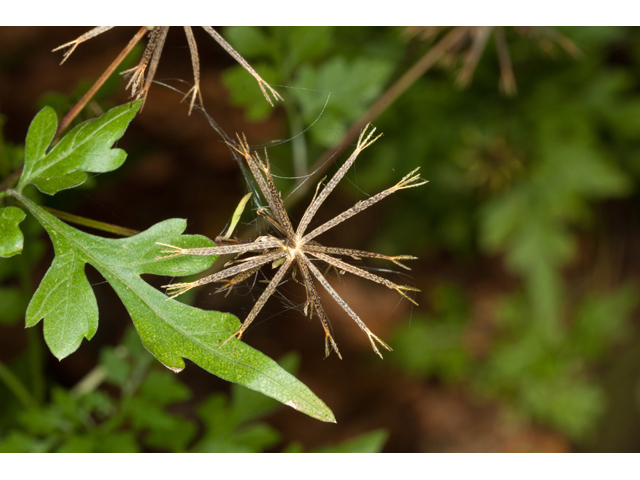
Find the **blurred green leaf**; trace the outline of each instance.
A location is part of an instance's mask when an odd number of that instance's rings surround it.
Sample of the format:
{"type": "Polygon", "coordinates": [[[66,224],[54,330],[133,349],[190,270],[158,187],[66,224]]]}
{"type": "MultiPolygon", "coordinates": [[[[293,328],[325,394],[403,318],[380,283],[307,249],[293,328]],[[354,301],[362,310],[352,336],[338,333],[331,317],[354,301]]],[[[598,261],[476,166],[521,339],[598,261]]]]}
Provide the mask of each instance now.
{"type": "Polygon", "coordinates": [[[106,370],[106,379],[107,381],[116,385],[122,387],[131,373],[131,368],[121,349],[117,350],[112,348],[103,348],[100,353],[100,364],[104,366],[106,370]]]}
{"type": "Polygon", "coordinates": [[[264,32],[262,28],[250,26],[229,26],[224,29],[224,35],[226,39],[241,55],[247,59],[254,59],[257,57],[272,53],[275,47],[274,43],[271,37],[264,32]]]}
{"type": "Polygon", "coordinates": [[[575,323],[572,327],[576,340],[577,353],[591,359],[599,359],[608,349],[609,343],[623,338],[625,334],[629,332],[629,325],[628,320],[631,313],[638,304],[637,288],[632,286],[626,286],[605,294],[591,294],[582,302],[576,316],[575,323]]]}
{"type": "Polygon", "coordinates": [[[449,324],[440,323],[437,319],[414,316],[409,324],[403,325],[396,334],[393,341],[395,355],[392,361],[400,366],[408,373],[429,376],[433,375],[448,381],[462,379],[468,372],[471,363],[471,359],[462,342],[463,325],[449,324]]]}
{"type": "Polygon", "coordinates": [[[534,418],[551,424],[572,438],[577,439],[585,436],[594,426],[594,420],[604,411],[604,395],[600,388],[586,382],[558,376],[551,381],[529,384],[522,390],[523,396],[522,401],[525,408],[530,412],[534,418]]]}
{"type": "Polygon", "coordinates": [[[339,57],[334,57],[317,68],[307,63],[300,67],[293,82],[295,89],[290,92],[299,104],[304,121],[309,125],[315,121],[322,112],[322,115],[314,125],[311,135],[319,145],[327,147],[339,141],[350,124],[360,117],[381,92],[393,68],[393,64],[385,60],[358,58],[352,61],[339,57]],[[329,103],[325,106],[330,95],[329,103]]]}
{"type": "Polygon", "coordinates": [[[429,296],[432,300],[434,316],[425,316],[415,315],[398,329],[393,341],[395,355],[392,357],[392,361],[402,367],[405,372],[415,375],[434,376],[446,381],[453,381],[460,380],[469,373],[471,365],[471,358],[463,342],[463,336],[469,315],[468,308],[468,303],[459,289],[452,285],[446,284],[439,284],[432,289],[429,296]]]}
{"type": "Polygon", "coordinates": [[[97,439],[96,446],[96,451],[106,453],[137,453],[141,450],[133,432],[112,432],[107,435],[96,435],[97,439]]]}
{"type": "Polygon", "coordinates": [[[286,56],[286,62],[293,65],[297,65],[317,59],[323,56],[329,49],[332,45],[332,38],[334,27],[328,26],[316,26],[312,27],[306,26],[292,26],[287,28],[286,33],[286,44],[283,50],[286,56]]]}
{"type": "Polygon", "coordinates": [[[190,390],[175,377],[177,376],[168,375],[164,372],[150,371],[140,387],[140,395],[149,399],[159,406],[164,406],[189,399],[191,395],[190,390]]]}
{"type": "MultiPolygon", "coordinates": [[[[223,74],[222,79],[225,86],[230,91],[231,97],[231,103],[236,106],[244,107],[247,119],[251,121],[256,122],[264,120],[273,113],[274,108],[266,102],[262,93],[254,78],[246,72],[242,66],[237,65],[226,70],[223,74]]],[[[274,68],[266,64],[254,63],[253,67],[267,83],[272,84],[276,83],[277,74],[274,68]]]]}

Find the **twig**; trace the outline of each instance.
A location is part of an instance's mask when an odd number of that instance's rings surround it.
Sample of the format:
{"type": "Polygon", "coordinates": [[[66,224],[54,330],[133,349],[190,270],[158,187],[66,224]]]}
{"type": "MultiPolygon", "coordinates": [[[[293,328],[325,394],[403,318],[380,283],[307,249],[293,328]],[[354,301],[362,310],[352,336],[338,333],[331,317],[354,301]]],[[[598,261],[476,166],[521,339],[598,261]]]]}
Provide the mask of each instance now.
{"type": "Polygon", "coordinates": [[[136,34],[128,44],[105,71],[97,80],[94,84],[67,114],[58,126],[55,137],[59,136],[61,132],[65,130],[79,113],[86,105],[89,101],[97,92],[106,81],[139,41],[147,32],[146,27],[142,27],[136,34]]]}

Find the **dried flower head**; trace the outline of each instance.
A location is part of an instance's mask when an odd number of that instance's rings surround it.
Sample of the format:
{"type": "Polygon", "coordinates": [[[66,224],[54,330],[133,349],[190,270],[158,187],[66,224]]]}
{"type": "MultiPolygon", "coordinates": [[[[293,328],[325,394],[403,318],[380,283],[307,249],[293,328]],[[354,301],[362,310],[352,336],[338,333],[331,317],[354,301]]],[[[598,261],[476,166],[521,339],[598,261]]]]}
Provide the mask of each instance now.
{"type": "MultiPolygon", "coordinates": [[[[127,88],[131,88],[131,95],[137,99],[145,98],[153,81],[162,52],[169,28],[168,26],[160,27],[146,27],[149,34],[149,39],[141,60],[137,66],[122,73],[130,76],[127,88]]],[[[210,26],[201,27],[210,35],[241,65],[257,80],[261,90],[269,103],[274,106],[268,92],[277,100],[282,100],[281,96],[266,82],[260,76],[238,52],[219,34],[210,26]]],[[[185,96],[185,99],[191,97],[189,113],[191,112],[197,98],[202,105],[202,98],[200,90],[200,67],[196,41],[190,26],[184,26],[190,52],[194,77],[194,85],[185,96]]],[[[72,41],[58,47],[54,51],[70,47],[63,57],[62,64],[70,56],[78,45],[114,27],[111,26],[100,26],[89,31],[72,41]]]]}
{"type": "Polygon", "coordinates": [[[328,319],[313,281],[313,276],[330,295],[347,313],[367,335],[374,351],[382,357],[376,343],[391,351],[389,346],[374,334],[344,300],[338,294],[310,259],[317,259],[341,270],[357,275],[395,290],[414,304],[414,300],[407,296],[406,291],[420,291],[413,287],[399,285],[341,260],[335,256],[351,257],[355,259],[374,258],[388,260],[403,268],[408,269],[401,261],[417,258],[409,255],[391,256],[346,248],[326,247],[316,242],[315,238],[398,190],[420,186],[427,183],[417,175],[418,167],[401,179],[396,185],[359,203],[308,233],[307,228],[321,205],[346,173],[361,152],[378,139],[380,135],[372,139],[375,128],[368,132],[368,124],[360,136],[355,150],[330,181],[322,189],[320,183],[313,198],[295,231],[271,175],[267,157],[263,161],[257,153],[252,153],[244,137],[235,145],[229,145],[244,157],[270,208],[257,211],[274,226],[278,234],[262,236],[249,243],[239,243],[208,248],[186,249],[169,245],[161,252],[169,254],[167,258],[177,255],[206,255],[243,254],[249,252],[261,252],[257,255],[235,260],[223,270],[194,282],[166,285],[167,293],[173,298],[197,286],[213,282],[226,281],[224,288],[231,287],[249,277],[266,264],[278,265],[278,270],[247,316],[239,330],[231,336],[239,339],[255,318],[291,268],[295,267],[302,277],[307,296],[304,312],[312,318],[314,311],[319,318],[325,333],[325,352],[328,357],[331,347],[342,358],[330,332],[328,319]]]}

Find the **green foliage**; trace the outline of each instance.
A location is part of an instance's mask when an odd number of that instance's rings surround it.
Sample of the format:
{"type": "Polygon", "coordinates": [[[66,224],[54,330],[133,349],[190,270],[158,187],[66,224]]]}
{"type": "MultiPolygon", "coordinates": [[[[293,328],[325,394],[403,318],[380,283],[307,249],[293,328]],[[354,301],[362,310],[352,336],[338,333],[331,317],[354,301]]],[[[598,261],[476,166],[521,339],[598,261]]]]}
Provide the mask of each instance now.
{"type": "Polygon", "coordinates": [[[291,92],[299,106],[302,117],[306,125],[313,123],[322,111],[322,115],[312,131],[311,136],[315,143],[323,147],[329,147],[341,139],[348,127],[360,117],[371,103],[382,93],[382,88],[388,79],[393,67],[389,61],[376,59],[364,58],[349,60],[335,56],[318,67],[308,64],[299,67],[292,86],[299,87],[291,92]],[[328,93],[333,97],[324,109],[328,93]],[[323,96],[318,92],[327,92],[323,96]]]}
{"type": "Polygon", "coordinates": [[[504,304],[502,318],[505,323],[504,338],[494,345],[492,355],[479,370],[476,379],[478,389],[488,395],[497,395],[509,398],[524,413],[539,421],[551,424],[576,439],[583,438],[592,430],[595,420],[604,410],[604,393],[600,386],[592,382],[589,376],[589,367],[602,358],[612,343],[623,338],[630,312],[637,306],[637,299],[633,289],[626,287],[605,295],[588,295],[578,307],[571,325],[563,330],[562,337],[549,339],[533,319],[523,298],[514,297],[504,304]]]}
{"type": "Polygon", "coordinates": [[[434,312],[432,316],[413,316],[410,321],[399,328],[393,341],[394,349],[397,353],[392,357],[392,361],[400,366],[409,373],[414,375],[435,376],[447,381],[461,380],[468,375],[471,365],[471,358],[463,343],[463,336],[466,322],[468,318],[468,306],[461,292],[453,286],[447,285],[440,285],[431,292],[434,312]]]}
{"type": "Polygon", "coordinates": [[[472,357],[466,340],[473,341],[479,325],[472,325],[462,297],[459,307],[447,307],[461,313],[457,324],[439,315],[437,293],[429,292],[425,295],[435,312],[430,315],[413,314],[410,325],[401,326],[393,343],[395,359],[408,373],[470,383],[487,397],[498,398],[522,416],[553,427],[579,442],[592,433],[606,406],[606,393],[597,381],[597,367],[612,352],[612,346],[631,337],[629,319],[637,300],[637,286],[599,286],[607,294],[597,294],[568,277],[566,268],[578,259],[580,242],[602,235],[606,224],[597,211],[602,202],[635,194],[640,176],[640,136],[637,85],[638,56],[627,69],[609,61],[616,44],[639,52],[637,40],[622,30],[595,28],[568,32],[585,54],[579,61],[533,55],[538,46],[515,34],[509,42],[519,93],[513,100],[501,98],[495,86],[498,73],[496,53],[487,48],[469,89],[460,92],[446,79],[433,74],[422,79],[379,119],[378,127],[385,132],[385,150],[371,151],[371,162],[360,164],[357,187],[369,193],[383,184],[385,170],[407,168],[410,159],[423,158],[423,176],[431,181],[421,196],[410,191],[398,198],[379,221],[387,226],[371,249],[412,251],[422,259],[445,254],[460,271],[467,273],[478,282],[501,282],[480,258],[489,256],[503,261],[510,276],[517,278],[503,294],[499,325],[482,325],[484,341],[477,359],[472,357]]]}
{"type": "MultiPolygon", "coordinates": [[[[194,446],[193,450],[197,452],[257,452],[274,447],[280,442],[280,435],[274,428],[262,423],[255,423],[255,420],[272,412],[278,407],[277,403],[264,396],[246,389],[239,388],[234,385],[231,390],[231,395],[229,399],[223,394],[215,394],[207,398],[198,409],[198,416],[205,427],[205,433],[194,446]]],[[[290,355],[281,359],[280,363],[288,372],[294,372],[297,368],[298,359],[294,356],[290,355]]]]}
{"type": "MultiPolygon", "coordinates": [[[[279,408],[277,401],[233,384],[230,396],[217,393],[206,397],[199,405],[197,411],[199,422],[171,412],[181,403],[192,400],[192,392],[169,371],[156,369],[152,358],[141,346],[134,331],[130,329],[125,335],[122,346],[103,348],[98,366],[71,390],[53,387],[49,404],[22,411],[17,417],[4,423],[12,425],[0,433],[0,452],[137,452],[141,451],[194,452],[257,452],[275,448],[281,441],[280,433],[260,419],[279,408]],[[110,385],[109,391],[119,390],[117,396],[97,388],[103,383],[110,385]]],[[[321,451],[352,452],[372,452],[381,450],[387,435],[381,431],[373,431],[339,445],[325,447],[321,451]]],[[[294,374],[298,361],[294,355],[287,355],[279,361],[284,369],[294,374]]],[[[298,449],[294,444],[286,448],[291,451],[298,449]]]]}
{"type": "MultiPolygon", "coordinates": [[[[211,240],[201,236],[181,235],[186,227],[186,221],[178,219],[166,220],[133,237],[122,239],[108,239],[84,233],[58,220],[20,192],[29,184],[35,184],[42,192],[50,194],[79,185],[87,179],[87,172],[106,172],[119,167],[126,157],[125,151],[110,148],[121,136],[140,105],[139,101],[110,110],[101,117],[78,125],[47,153],[57,127],[56,117],[52,109],[45,108],[36,117],[30,126],[25,149],[25,166],[16,190],[7,191],[23,204],[49,234],[54,246],[55,258],[28,306],[26,314],[26,326],[33,326],[43,319],[45,341],[54,355],[61,360],[77,350],[83,338],[90,340],[96,332],[98,324],[98,308],[96,298],[84,272],[87,262],[95,267],[114,288],[127,309],[146,348],[164,365],[176,372],[184,369],[184,358],[188,358],[208,371],[220,377],[266,394],[302,412],[324,421],[335,421],[332,412],[305,386],[267,357],[234,338],[224,347],[219,346],[240,327],[237,317],[219,312],[202,310],[174,301],[167,301],[166,296],[142,280],[141,274],[183,276],[198,273],[212,265],[216,257],[185,257],[163,258],[159,243],[191,248],[216,246],[211,240]]],[[[10,234],[1,236],[4,251],[16,250],[17,221],[1,223],[10,234]]],[[[13,218],[18,219],[22,210],[13,207],[13,218]]]]}
{"type": "MultiPolygon", "coordinates": [[[[283,91],[286,112],[293,127],[314,125],[310,135],[315,145],[322,147],[330,146],[339,141],[348,127],[363,114],[381,93],[391,74],[399,57],[398,50],[394,50],[395,55],[387,53],[380,58],[374,56],[328,55],[332,47],[344,40],[334,27],[283,27],[263,29],[256,27],[227,27],[225,34],[238,51],[256,66],[256,70],[269,82],[294,87],[283,91]]],[[[233,104],[244,107],[247,118],[254,121],[263,120],[273,112],[264,102],[257,101],[261,93],[239,65],[225,72],[223,79],[231,94],[233,104]]]]}

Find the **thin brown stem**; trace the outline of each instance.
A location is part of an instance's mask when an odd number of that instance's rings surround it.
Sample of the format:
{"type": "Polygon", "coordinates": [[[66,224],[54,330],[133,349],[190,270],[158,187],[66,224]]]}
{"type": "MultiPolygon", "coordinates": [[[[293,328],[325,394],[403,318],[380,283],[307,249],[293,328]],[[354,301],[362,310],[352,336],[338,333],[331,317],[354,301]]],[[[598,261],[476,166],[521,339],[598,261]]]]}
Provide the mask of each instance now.
{"type": "Polygon", "coordinates": [[[302,274],[307,293],[308,298],[307,300],[309,308],[311,308],[310,317],[311,318],[314,310],[320,320],[325,333],[325,357],[328,357],[330,353],[330,345],[340,359],[342,359],[341,355],[335,342],[331,334],[329,320],[321,304],[320,297],[315,287],[307,266],[306,265],[303,260],[296,262],[302,274]]]}
{"type": "MultiPolygon", "coordinates": [[[[317,178],[330,166],[329,161],[332,157],[349,146],[365,126],[376,118],[434,65],[440,56],[467,34],[466,27],[456,27],[445,36],[396,82],[384,92],[372,106],[349,128],[340,142],[326,151],[310,169],[313,173],[309,179],[309,184],[314,183],[312,178],[317,178]]],[[[294,187],[287,199],[287,205],[290,207],[298,202],[307,191],[300,181],[294,187]]]]}
{"type": "Polygon", "coordinates": [[[334,300],[357,324],[367,335],[374,351],[382,358],[383,358],[375,343],[376,341],[385,348],[390,351],[393,350],[389,346],[374,334],[370,330],[360,318],[332,287],[317,268],[304,256],[300,256],[301,259],[311,272],[318,280],[326,291],[332,296],[334,300]]]}
{"type": "Polygon", "coordinates": [[[74,119],[101,87],[145,34],[147,31],[146,27],[141,27],[141,28],[127,45],[89,90],[67,114],[63,119],[59,125],[54,138],[59,136],[71,123],[74,119]]]}
{"type": "Polygon", "coordinates": [[[184,26],[185,33],[189,46],[193,72],[194,76],[194,85],[185,96],[183,100],[191,96],[191,99],[189,109],[189,116],[193,109],[196,99],[199,99],[201,106],[203,105],[202,95],[200,91],[200,67],[197,46],[192,30],[190,26],[184,26]]]}

